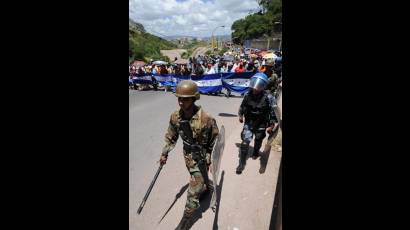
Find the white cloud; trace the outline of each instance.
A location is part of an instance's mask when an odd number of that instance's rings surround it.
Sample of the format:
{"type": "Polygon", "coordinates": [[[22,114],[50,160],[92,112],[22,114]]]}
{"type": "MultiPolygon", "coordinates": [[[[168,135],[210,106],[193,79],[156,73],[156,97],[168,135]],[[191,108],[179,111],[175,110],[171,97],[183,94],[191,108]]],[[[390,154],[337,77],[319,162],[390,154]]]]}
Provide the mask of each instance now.
{"type": "Polygon", "coordinates": [[[222,35],[231,34],[230,27],[235,20],[245,17],[251,11],[258,9],[258,5],[255,0],[178,0],[160,0],[156,1],[148,0],[129,0],[130,18],[138,22],[143,24],[146,30],[154,34],[158,32],[167,35],[211,36],[213,29],[224,24],[225,28],[219,28],[215,30],[215,34],[222,35]]]}
{"type": "Polygon", "coordinates": [[[186,25],[187,24],[187,20],[183,17],[179,15],[175,17],[176,21],[175,22],[180,25],[186,25]]]}

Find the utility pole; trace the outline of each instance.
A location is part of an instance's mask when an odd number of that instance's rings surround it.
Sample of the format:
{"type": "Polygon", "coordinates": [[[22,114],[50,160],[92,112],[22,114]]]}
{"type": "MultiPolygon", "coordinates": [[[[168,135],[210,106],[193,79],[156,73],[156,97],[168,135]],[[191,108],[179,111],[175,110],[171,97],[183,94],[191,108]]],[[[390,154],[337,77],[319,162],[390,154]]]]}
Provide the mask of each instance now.
{"type": "Polygon", "coordinates": [[[214,33],[217,28],[221,27],[225,27],[224,24],[223,26],[219,26],[215,27],[213,31],[212,32],[212,50],[213,52],[215,47],[214,42],[214,33]]]}

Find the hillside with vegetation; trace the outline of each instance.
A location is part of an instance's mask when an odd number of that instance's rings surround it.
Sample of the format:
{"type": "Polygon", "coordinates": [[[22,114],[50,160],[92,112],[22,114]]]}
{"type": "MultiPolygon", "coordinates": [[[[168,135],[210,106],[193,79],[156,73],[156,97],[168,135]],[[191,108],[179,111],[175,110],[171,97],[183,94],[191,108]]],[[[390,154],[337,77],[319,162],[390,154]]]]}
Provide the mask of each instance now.
{"type": "Polygon", "coordinates": [[[268,36],[273,34],[276,27],[278,26],[275,22],[281,22],[282,16],[282,0],[259,0],[258,2],[261,8],[259,12],[249,15],[242,19],[237,20],[233,23],[231,27],[232,31],[232,40],[234,44],[240,44],[242,45],[245,40],[250,39],[258,38],[264,36],[268,36]]]}
{"type": "Polygon", "coordinates": [[[146,32],[142,24],[135,22],[131,19],[129,19],[129,61],[138,60],[143,60],[147,62],[151,59],[157,60],[161,60],[169,62],[168,57],[161,55],[160,50],[176,49],[178,47],[173,43],[161,38],[146,32]]]}

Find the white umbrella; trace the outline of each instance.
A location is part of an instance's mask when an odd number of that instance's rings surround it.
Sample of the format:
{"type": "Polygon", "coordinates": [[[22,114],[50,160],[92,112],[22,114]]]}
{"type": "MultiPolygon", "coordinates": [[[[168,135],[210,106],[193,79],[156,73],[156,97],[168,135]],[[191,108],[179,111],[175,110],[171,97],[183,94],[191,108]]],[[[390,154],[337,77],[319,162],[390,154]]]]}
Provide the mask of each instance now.
{"type": "Polygon", "coordinates": [[[154,61],[153,64],[158,65],[167,65],[168,63],[164,61],[154,61]]]}
{"type": "Polygon", "coordinates": [[[277,57],[278,56],[272,53],[268,53],[264,55],[263,58],[268,59],[276,59],[277,57]]]}

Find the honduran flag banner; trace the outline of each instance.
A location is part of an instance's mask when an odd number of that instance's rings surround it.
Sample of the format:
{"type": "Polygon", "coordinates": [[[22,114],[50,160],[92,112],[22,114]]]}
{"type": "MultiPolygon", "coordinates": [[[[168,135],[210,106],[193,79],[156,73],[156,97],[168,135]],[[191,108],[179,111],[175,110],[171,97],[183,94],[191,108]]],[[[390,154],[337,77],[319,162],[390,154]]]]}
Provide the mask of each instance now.
{"type": "Polygon", "coordinates": [[[191,76],[175,75],[174,74],[175,81],[174,79],[175,84],[174,87],[176,87],[176,85],[180,82],[184,80],[191,80],[191,76]]]}
{"type": "Polygon", "coordinates": [[[132,78],[133,83],[136,84],[152,84],[152,76],[146,75],[148,76],[136,76],[132,78]]]}
{"type": "Polygon", "coordinates": [[[161,83],[161,85],[166,86],[174,87],[176,86],[176,82],[175,75],[171,74],[167,74],[163,75],[155,74],[153,76],[157,82],[161,83]]]}
{"type": "Polygon", "coordinates": [[[175,89],[176,85],[183,80],[193,80],[198,85],[198,89],[200,93],[213,93],[218,92],[225,88],[231,91],[240,93],[244,93],[248,90],[250,78],[256,73],[252,72],[245,72],[243,73],[227,73],[211,74],[199,76],[186,76],[170,74],[162,75],[152,75],[133,77],[132,82],[135,84],[152,84],[154,80],[158,82],[165,86],[169,86],[175,89]]]}
{"type": "Polygon", "coordinates": [[[177,84],[181,81],[186,80],[191,80],[191,77],[190,76],[174,75],[173,79],[174,83],[174,85],[172,85],[172,92],[175,93],[177,84]]]}
{"type": "Polygon", "coordinates": [[[222,81],[223,87],[230,90],[231,91],[241,93],[241,94],[246,92],[247,91],[248,91],[250,79],[255,73],[253,72],[244,72],[242,73],[223,73],[222,76],[222,81]]]}
{"type": "Polygon", "coordinates": [[[200,93],[205,93],[203,94],[210,93],[215,93],[221,91],[223,87],[222,84],[221,78],[221,74],[207,74],[209,75],[195,76],[191,76],[191,80],[192,80],[198,85],[198,89],[200,93]]]}

